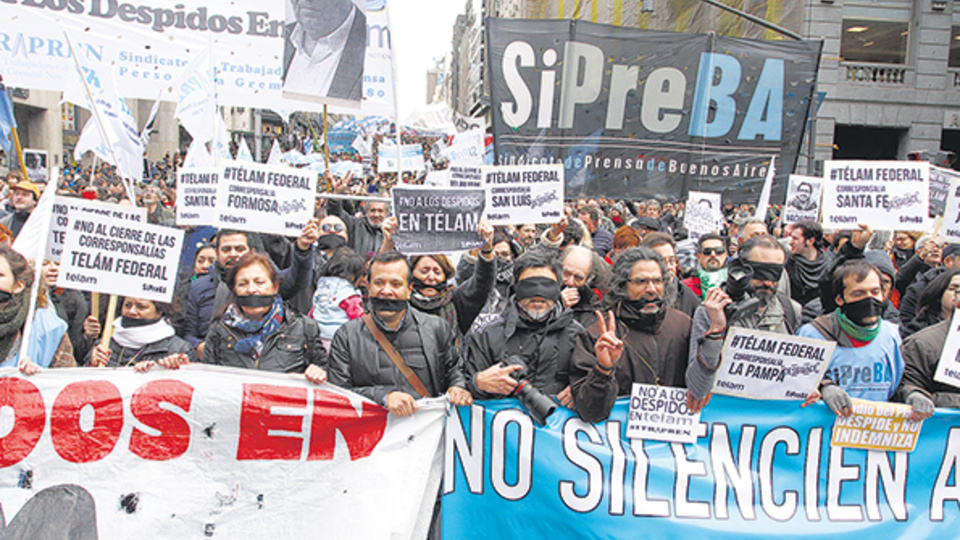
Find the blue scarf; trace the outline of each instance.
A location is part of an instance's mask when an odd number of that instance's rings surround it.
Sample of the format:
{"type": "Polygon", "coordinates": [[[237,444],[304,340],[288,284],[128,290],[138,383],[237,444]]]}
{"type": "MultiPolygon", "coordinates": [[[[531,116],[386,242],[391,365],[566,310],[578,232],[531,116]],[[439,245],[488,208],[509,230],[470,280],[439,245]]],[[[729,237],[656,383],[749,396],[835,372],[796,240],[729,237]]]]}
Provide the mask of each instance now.
{"type": "Polygon", "coordinates": [[[234,349],[245,354],[249,354],[255,359],[259,359],[263,346],[264,341],[277,331],[283,322],[284,316],[284,305],[279,295],[277,295],[269,312],[260,320],[251,320],[234,304],[230,304],[223,315],[222,320],[227,326],[240,330],[251,335],[238,341],[234,349]]]}

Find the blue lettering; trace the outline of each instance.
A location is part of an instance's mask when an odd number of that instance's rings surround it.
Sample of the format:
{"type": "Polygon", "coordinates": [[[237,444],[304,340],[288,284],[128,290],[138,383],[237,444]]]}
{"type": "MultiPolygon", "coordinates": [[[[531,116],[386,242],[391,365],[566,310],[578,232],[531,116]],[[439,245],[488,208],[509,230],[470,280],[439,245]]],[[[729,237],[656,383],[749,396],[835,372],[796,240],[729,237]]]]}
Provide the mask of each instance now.
{"type": "Polygon", "coordinates": [[[740,131],[737,139],[756,139],[758,135],[762,135],[765,141],[777,141],[781,140],[783,105],[784,61],[779,58],[766,60],[740,131]]]}
{"type": "Polygon", "coordinates": [[[734,122],[736,110],[736,102],[732,96],[739,86],[741,74],[741,66],[733,56],[713,53],[702,53],[698,73],[692,112],[690,122],[689,135],[699,137],[719,137],[728,133],[734,122]],[[716,106],[712,121],[708,121],[708,116],[713,104],[716,106]],[[719,72],[719,79],[713,83],[719,72]]]}

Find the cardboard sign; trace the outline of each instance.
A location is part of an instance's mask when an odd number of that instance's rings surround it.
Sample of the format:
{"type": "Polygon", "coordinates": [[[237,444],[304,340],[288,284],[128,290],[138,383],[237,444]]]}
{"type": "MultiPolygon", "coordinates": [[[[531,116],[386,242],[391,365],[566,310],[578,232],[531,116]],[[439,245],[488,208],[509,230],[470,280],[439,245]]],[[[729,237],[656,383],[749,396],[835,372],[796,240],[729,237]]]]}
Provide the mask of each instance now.
{"type": "Polygon", "coordinates": [[[695,239],[705,234],[716,232],[720,230],[722,221],[721,202],[721,195],[716,193],[690,191],[684,215],[684,226],[688,231],[691,239],[695,239]]]}
{"type": "Polygon", "coordinates": [[[908,405],[852,399],[853,405],[853,414],[846,418],[837,416],[832,431],[831,446],[886,451],[899,451],[912,452],[915,448],[924,421],[911,422],[907,420],[912,413],[912,408],[908,405]]]}
{"type": "Polygon", "coordinates": [[[937,233],[938,238],[948,242],[960,242],[960,177],[952,179],[948,189],[948,195],[945,202],[943,215],[939,222],[937,233]]]}
{"type": "Polygon", "coordinates": [[[931,216],[940,216],[944,215],[948,195],[950,187],[954,180],[960,179],[960,173],[949,169],[945,169],[930,165],[930,197],[929,212],[931,216]]]}
{"type": "Polygon", "coordinates": [[[922,231],[927,229],[927,218],[929,210],[929,164],[919,162],[876,161],[827,161],[825,165],[823,207],[823,224],[824,228],[853,229],[860,224],[867,224],[875,230],[899,230],[922,231]]]}
{"type": "Polygon", "coordinates": [[[731,327],[723,346],[721,364],[716,376],[713,392],[763,399],[788,399],[803,400],[816,388],[831,357],[835,346],[834,342],[742,328],[731,327]]]}
{"type": "Polygon", "coordinates": [[[934,376],[934,380],[946,384],[960,388],[960,310],[955,310],[954,314],[949,323],[950,326],[934,376]]]}
{"type": "Polygon", "coordinates": [[[477,230],[484,203],[484,191],[480,189],[448,189],[396,187],[392,190],[394,213],[400,223],[393,242],[397,250],[407,254],[430,254],[463,251],[479,248],[485,243],[477,230]]]}
{"type": "Polygon", "coordinates": [[[564,193],[564,170],[561,164],[548,165],[504,166],[482,167],[483,184],[486,191],[485,220],[492,225],[555,223],[560,220],[562,216],[564,193]]]}
{"type": "Polygon", "coordinates": [[[315,171],[272,166],[236,161],[224,161],[216,202],[219,227],[297,237],[314,213],[317,176],[315,171]]]}
{"type": "Polygon", "coordinates": [[[69,211],[76,211],[88,215],[95,215],[112,217],[124,220],[128,223],[147,223],[146,212],[145,208],[89,201],[84,199],[65,197],[55,197],[52,213],[53,217],[50,223],[49,239],[47,243],[47,258],[56,261],[60,261],[64,247],[66,232],[70,227],[69,211]]]}
{"type": "Polygon", "coordinates": [[[627,428],[627,438],[647,439],[683,443],[696,443],[700,413],[691,413],[687,407],[686,389],[635,383],[632,388],[627,428]]]}
{"type": "Polygon", "coordinates": [[[788,191],[783,209],[783,224],[793,224],[805,221],[819,221],[819,217],[822,194],[822,178],[791,174],[788,191]]]}
{"type": "Polygon", "coordinates": [[[210,225],[216,225],[218,221],[216,205],[218,186],[221,172],[220,168],[197,168],[179,169],[177,176],[177,186],[176,223],[181,226],[210,225]]]}
{"type": "Polygon", "coordinates": [[[87,213],[82,210],[69,210],[68,215],[70,227],[66,234],[57,286],[87,291],[121,295],[169,303],[175,288],[183,238],[183,230],[143,223],[136,223],[119,218],[87,213]]]}

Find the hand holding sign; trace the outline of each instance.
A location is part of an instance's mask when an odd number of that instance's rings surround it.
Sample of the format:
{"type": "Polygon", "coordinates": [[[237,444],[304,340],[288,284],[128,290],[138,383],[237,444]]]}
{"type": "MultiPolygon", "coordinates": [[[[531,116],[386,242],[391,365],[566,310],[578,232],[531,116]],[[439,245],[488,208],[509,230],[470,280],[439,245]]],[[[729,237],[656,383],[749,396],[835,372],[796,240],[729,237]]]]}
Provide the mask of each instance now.
{"type": "Polygon", "coordinates": [[[478,225],[478,232],[485,242],[485,243],[481,248],[481,250],[487,250],[492,249],[493,245],[494,229],[490,224],[483,220],[481,220],[478,225]]]}
{"type": "Polygon", "coordinates": [[[621,357],[624,347],[624,343],[616,335],[616,320],[612,310],[607,313],[609,318],[606,322],[601,312],[597,311],[596,314],[600,331],[600,335],[595,345],[595,352],[599,363],[601,367],[608,370],[613,368],[621,357]]]}
{"type": "Polygon", "coordinates": [[[297,240],[297,247],[302,251],[308,250],[318,239],[320,235],[319,222],[320,220],[316,218],[310,218],[297,240]]]}

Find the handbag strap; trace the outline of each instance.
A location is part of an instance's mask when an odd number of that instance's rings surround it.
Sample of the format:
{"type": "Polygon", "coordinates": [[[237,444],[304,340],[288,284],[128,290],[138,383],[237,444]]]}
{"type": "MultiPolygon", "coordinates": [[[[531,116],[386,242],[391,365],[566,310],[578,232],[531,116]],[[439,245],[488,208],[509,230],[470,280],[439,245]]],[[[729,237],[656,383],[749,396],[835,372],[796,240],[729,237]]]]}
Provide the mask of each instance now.
{"type": "Polygon", "coordinates": [[[371,315],[367,314],[362,317],[364,322],[382,348],[407,380],[419,394],[422,399],[431,396],[423,383],[406,363],[393,345],[389,342],[381,331],[374,322],[371,315]]]}

